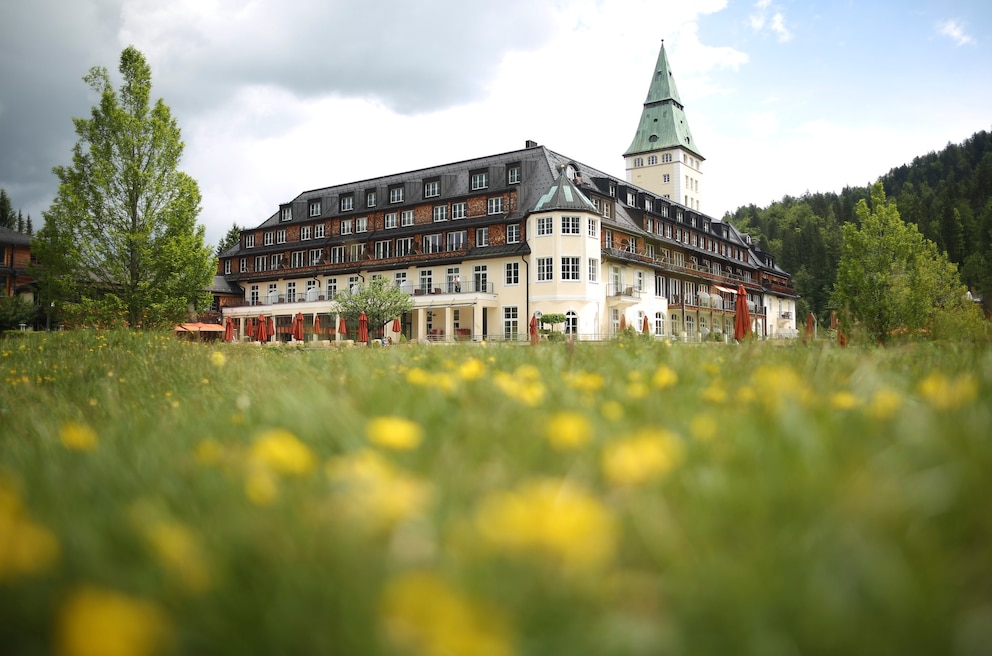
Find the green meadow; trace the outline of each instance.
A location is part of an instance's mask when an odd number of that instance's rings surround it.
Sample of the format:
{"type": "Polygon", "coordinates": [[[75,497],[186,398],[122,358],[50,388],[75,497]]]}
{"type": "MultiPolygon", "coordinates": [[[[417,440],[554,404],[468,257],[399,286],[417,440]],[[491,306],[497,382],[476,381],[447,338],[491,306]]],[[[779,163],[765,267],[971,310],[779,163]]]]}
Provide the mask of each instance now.
{"type": "Polygon", "coordinates": [[[156,333],[81,331],[14,336],[0,340],[0,652],[7,654],[419,654],[423,655],[678,654],[987,654],[992,638],[992,354],[988,349],[956,344],[913,343],[882,349],[815,344],[669,345],[632,339],[599,344],[449,345],[330,349],[187,343],[156,333]]]}

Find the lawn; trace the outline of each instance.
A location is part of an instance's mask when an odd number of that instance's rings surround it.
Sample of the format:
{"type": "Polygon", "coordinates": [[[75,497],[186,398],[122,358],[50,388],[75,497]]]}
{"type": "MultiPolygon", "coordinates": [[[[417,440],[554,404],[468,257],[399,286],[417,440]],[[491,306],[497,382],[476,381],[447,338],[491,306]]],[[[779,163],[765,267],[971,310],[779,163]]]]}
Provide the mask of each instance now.
{"type": "Polygon", "coordinates": [[[481,654],[984,654],[992,641],[992,353],[967,345],[919,343],[884,349],[837,348],[831,344],[669,345],[632,340],[602,344],[404,346],[332,350],[189,343],[156,333],[83,332],[18,335],[0,341],[0,652],[7,654],[481,654]]]}

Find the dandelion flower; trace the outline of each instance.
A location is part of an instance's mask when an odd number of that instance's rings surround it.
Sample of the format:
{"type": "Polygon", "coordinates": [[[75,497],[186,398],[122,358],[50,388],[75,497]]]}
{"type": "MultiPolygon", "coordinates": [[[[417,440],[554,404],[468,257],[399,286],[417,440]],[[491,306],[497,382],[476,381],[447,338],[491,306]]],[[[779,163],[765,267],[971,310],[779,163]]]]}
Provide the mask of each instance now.
{"type": "Polygon", "coordinates": [[[627,438],[607,445],[602,453],[602,466],[605,477],[611,484],[619,486],[639,485],[665,474],[680,464],[683,458],[683,447],[679,438],[667,430],[661,429],[644,429],[627,438]]]}
{"type": "Polygon", "coordinates": [[[869,416],[882,421],[890,419],[898,411],[902,404],[903,400],[901,395],[891,389],[883,388],[874,392],[868,404],[866,411],[869,416]]]}
{"type": "Polygon", "coordinates": [[[938,410],[952,410],[965,406],[977,397],[977,385],[971,375],[963,375],[954,380],[949,379],[941,373],[933,373],[918,384],[918,391],[922,397],[928,401],[932,407],[938,410]]]}
{"type": "Polygon", "coordinates": [[[568,569],[599,568],[612,560],[616,545],[616,525],[612,516],[599,500],[578,487],[555,480],[541,480],[524,484],[515,490],[495,492],[483,500],[476,513],[474,525],[480,538],[488,547],[514,555],[536,555],[558,561],[568,569]]]}
{"type": "Polygon", "coordinates": [[[97,447],[98,439],[94,430],[86,425],[75,422],[67,422],[62,424],[59,430],[59,436],[62,443],[66,448],[79,451],[92,451],[97,447]]]}
{"type": "Polygon", "coordinates": [[[716,436],[718,432],[718,425],[716,421],[711,415],[699,414],[694,417],[690,423],[690,433],[698,442],[708,442],[713,440],[716,436]]]}
{"type": "Polygon", "coordinates": [[[831,407],[838,410],[850,410],[859,406],[861,402],[860,399],[849,391],[840,391],[831,395],[829,402],[831,407]]]}
{"type": "Polygon", "coordinates": [[[552,416],[546,424],[545,433],[548,440],[554,448],[564,451],[579,448],[587,444],[592,439],[592,426],[586,416],[577,412],[559,412],[552,416]]]}
{"type": "Polygon", "coordinates": [[[509,656],[514,653],[509,626],[499,609],[475,601],[452,587],[435,574],[424,572],[411,572],[394,579],[386,585],[381,605],[381,615],[388,637],[403,650],[426,656],[438,656],[446,654],[472,654],[478,656],[509,656]]]}
{"type": "Polygon", "coordinates": [[[660,389],[665,389],[674,386],[678,381],[677,373],[672,369],[666,365],[662,364],[656,370],[652,378],[652,383],[655,388],[660,389]]]}
{"type": "Polygon", "coordinates": [[[623,406],[618,402],[614,400],[608,400],[601,405],[601,413],[604,418],[609,421],[614,422],[618,421],[623,418],[624,414],[623,406]]]}
{"type": "Polygon", "coordinates": [[[289,431],[281,428],[266,431],[260,434],[255,438],[251,451],[251,458],[254,463],[265,467],[279,474],[294,475],[303,475],[312,470],[316,463],[313,455],[309,448],[289,431]]]}
{"type": "Polygon", "coordinates": [[[151,602],[114,591],[92,587],[84,587],[73,592],[60,610],[57,627],[57,653],[61,656],[151,656],[165,651],[171,639],[171,628],[168,619],[162,610],[151,602]]]}
{"type": "Polygon", "coordinates": [[[405,418],[393,416],[386,416],[373,419],[366,425],[366,437],[372,444],[394,450],[405,451],[417,448],[423,439],[423,429],[418,423],[405,418]]]}
{"type": "Polygon", "coordinates": [[[219,351],[212,351],[209,356],[211,364],[216,367],[220,367],[224,366],[226,362],[226,358],[225,354],[219,351]]]}

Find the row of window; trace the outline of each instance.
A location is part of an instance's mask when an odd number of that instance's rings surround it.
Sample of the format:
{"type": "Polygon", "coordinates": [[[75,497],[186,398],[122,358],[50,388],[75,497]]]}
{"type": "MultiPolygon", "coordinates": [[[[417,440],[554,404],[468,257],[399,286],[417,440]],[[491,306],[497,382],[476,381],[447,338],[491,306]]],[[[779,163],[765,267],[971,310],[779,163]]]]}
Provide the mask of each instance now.
{"type": "MultiPolygon", "coordinates": [[[[560,281],[581,281],[581,258],[576,256],[561,256],[559,260],[560,281]]],[[[541,283],[555,280],[554,274],[555,270],[553,257],[538,257],[536,261],[536,280],[541,283]]],[[[587,282],[597,282],[599,278],[599,259],[589,258],[587,262],[587,282]]]]}
{"type": "MultiPolygon", "coordinates": [[[[560,234],[565,235],[581,235],[581,218],[577,216],[562,216],[560,220],[560,234]]],[[[553,216],[537,216],[536,233],[537,236],[546,236],[554,234],[553,216]]],[[[598,221],[593,218],[587,218],[587,237],[598,238],[599,234],[598,221]]]]}
{"type": "MultiPolygon", "coordinates": [[[[421,254],[429,254],[457,251],[465,248],[467,239],[467,230],[456,230],[443,233],[435,233],[423,235],[421,241],[421,254]]],[[[414,254],[414,237],[401,238],[375,241],[373,245],[373,259],[387,259],[393,257],[404,257],[414,254]]],[[[329,257],[328,261],[333,264],[362,261],[365,257],[366,243],[354,243],[356,244],[331,246],[328,250],[329,257]]],[[[307,266],[317,266],[322,263],[323,249],[319,248],[306,251],[302,250],[290,252],[290,266],[296,268],[307,266]]],[[[255,256],[253,272],[261,272],[280,269],[284,260],[284,253],[255,256]]],[[[489,226],[475,229],[475,247],[488,247],[490,243],[489,236],[489,226]]],[[[515,244],[520,242],[520,224],[506,225],[506,243],[515,244]]],[[[249,258],[244,257],[239,260],[239,273],[249,273],[249,258]]],[[[232,260],[228,259],[224,264],[224,273],[229,276],[232,272],[232,260]]]]}
{"type": "MultiPolygon", "coordinates": [[[[472,171],[470,175],[470,190],[475,191],[489,189],[489,171],[472,171]]],[[[441,183],[440,178],[423,182],[423,195],[424,199],[441,197],[441,183]]],[[[388,196],[389,204],[398,204],[405,202],[405,185],[395,185],[388,188],[388,196]]],[[[338,200],[339,212],[347,212],[355,210],[356,206],[354,193],[340,195],[338,200]]],[[[507,185],[515,185],[521,182],[521,165],[513,165],[507,168],[506,179],[507,185]]],[[[322,199],[313,199],[308,202],[308,217],[319,217],[322,213],[322,199]]],[[[366,190],[365,195],[365,208],[373,208],[377,206],[377,190],[366,190]]],[[[292,206],[287,205],[281,209],[280,219],[284,222],[293,220],[292,206]]]]}
{"type": "MultiPolygon", "coordinates": [[[[444,205],[435,205],[432,209],[433,222],[463,219],[468,217],[466,201],[444,205]]],[[[394,229],[400,226],[405,227],[414,226],[414,209],[398,212],[388,212],[384,214],[384,229],[394,229]]],[[[342,219],[339,223],[339,235],[369,232],[369,217],[357,217],[353,219],[342,219]]],[[[300,227],[300,240],[320,239],[325,237],[325,224],[306,225],[300,227]]],[[[263,233],[263,245],[282,244],[287,242],[287,232],[285,228],[263,233]]],[[[505,211],[504,197],[487,198],[487,215],[502,215],[505,211]]],[[[245,234],[245,248],[255,248],[255,234],[245,234]]]]}
{"type": "MultiPolygon", "coordinates": [[[[658,164],[658,157],[655,155],[649,155],[647,159],[647,166],[653,166],[658,164]]],[[[672,163],[672,153],[663,153],[661,157],[661,163],[672,163]]],[[[644,166],[644,160],[641,156],[634,159],[634,166],[639,168],[644,166]]]]}

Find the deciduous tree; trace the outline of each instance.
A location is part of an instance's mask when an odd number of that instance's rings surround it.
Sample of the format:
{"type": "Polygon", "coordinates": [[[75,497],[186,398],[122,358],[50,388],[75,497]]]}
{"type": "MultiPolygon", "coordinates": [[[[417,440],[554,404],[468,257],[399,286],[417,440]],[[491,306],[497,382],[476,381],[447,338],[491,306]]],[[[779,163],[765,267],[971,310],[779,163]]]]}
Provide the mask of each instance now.
{"type": "Polygon", "coordinates": [[[336,298],[341,313],[348,321],[356,321],[363,311],[369,323],[370,333],[375,329],[411,310],[414,305],[409,295],[397,286],[389,283],[385,278],[373,278],[369,284],[351,290],[339,292],[336,298]]]}
{"type": "Polygon", "coordinates": [[[956,267],[934,243],[924,238],[914,225],[903,222],[894,202],[887,201],[881,182],[871,188],[871,207],[862,199],[855,209],[861,228],[848,222],[843,229],[844,238],[833,302],[850,310],[852,315],[866,330],[871,340],[885,344],[896,329],[915,330],[933,328],[938,313],[963,311],[966,291],[959,279],[956,267]]]}
{"type": "Polygon", "coordinates": [[[168,106],[160,99],[151,104],[151,70],[143,55],[132,46],[122,51],[119,69],[123,80],[119,92],[114,90],[105,67],[93,67],[83,79],[100,98],[89,118],[73,118],[78,140],[73,149],[71,165],[52,169],[61,185],[50,209],[44,213],[45,225],[33,241],[33,248],[44,268],[40,273],[43,295],[54,300],[78,302],[111,294],[123,305],[131,327],[180,319],[189,304],[205,304],[209,298],[204,291],[212,276],[216,265],[204,240],[204,228],[196,223],[201,197],[196,181],[178,169],[184,148],[179,127],[168,106]]]}

